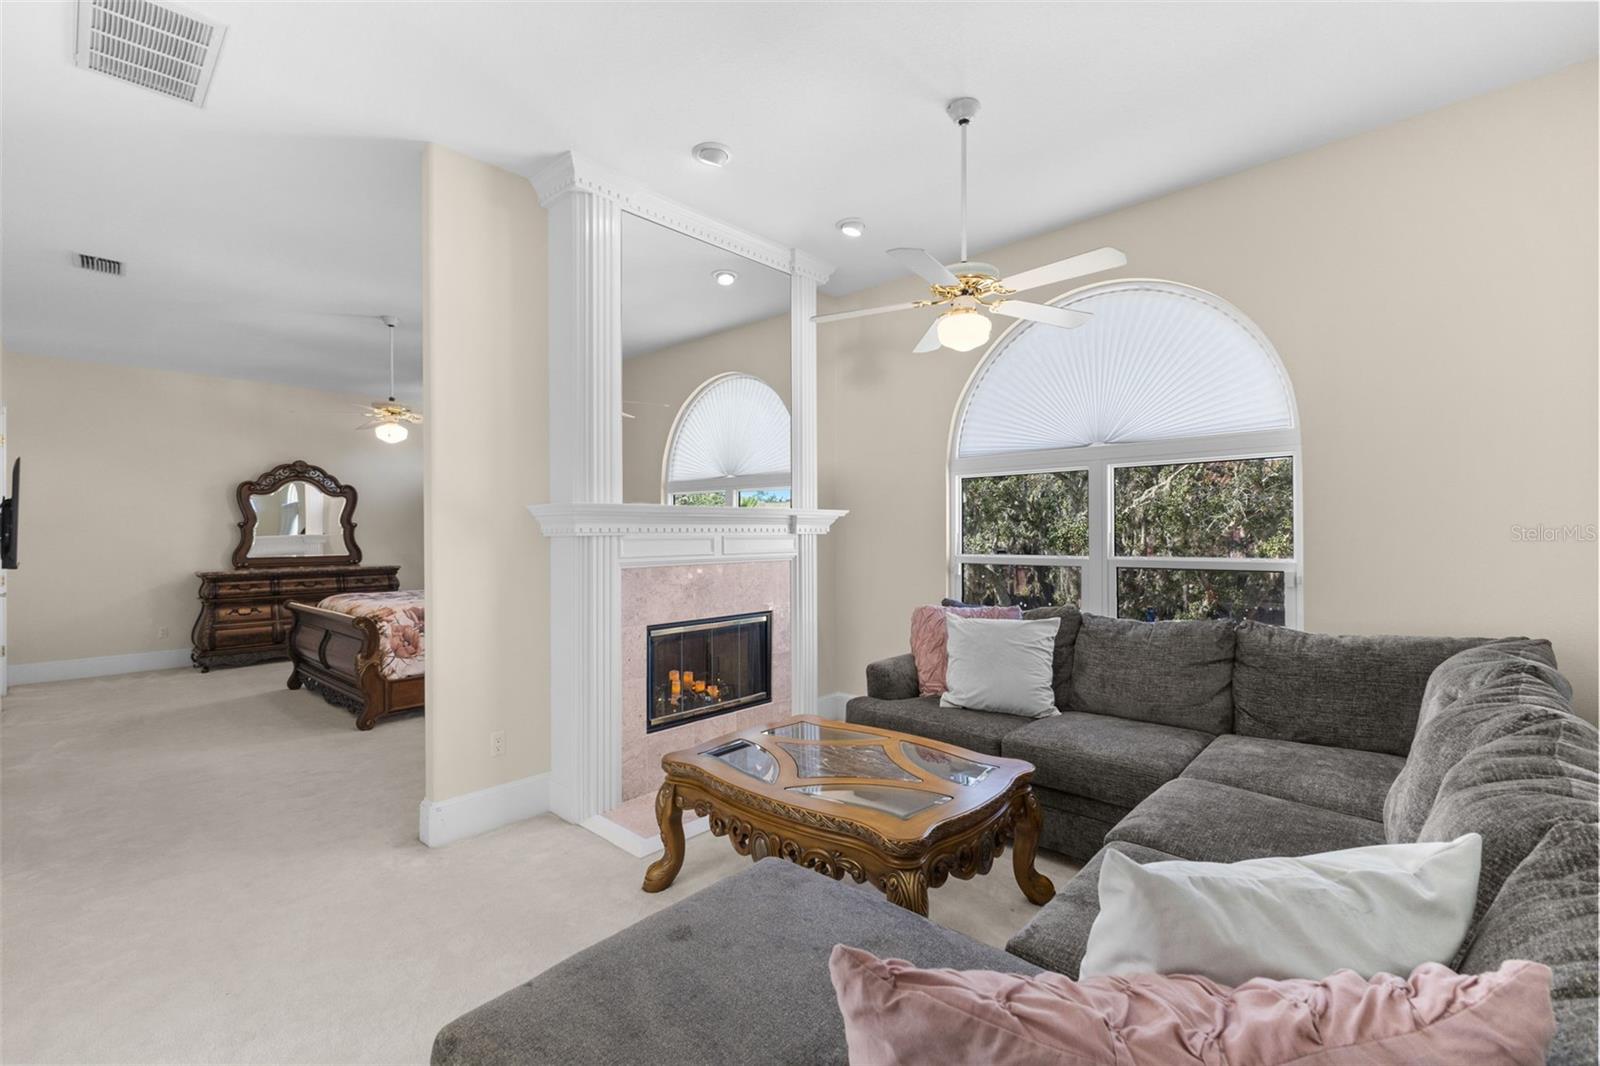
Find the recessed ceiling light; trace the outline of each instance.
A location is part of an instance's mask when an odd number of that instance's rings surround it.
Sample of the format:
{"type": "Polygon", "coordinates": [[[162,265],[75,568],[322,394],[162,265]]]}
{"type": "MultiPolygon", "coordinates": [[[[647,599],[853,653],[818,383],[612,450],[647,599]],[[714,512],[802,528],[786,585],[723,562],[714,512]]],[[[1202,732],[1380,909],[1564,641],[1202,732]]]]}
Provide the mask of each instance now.
{"type": "Polygon", "coordinates": [[[865,222],[859,218],[852,217],[839,220],[835,225],[839,232],[848,238],[857,238],[863,235],[867,228],[865,222]]]}
{"type": "Polygon", "coordinates": [[[736,281],[738,276],[736,272],[726,269],[721,269],[713,272],[712,276],[718,286],[726,287],[733,285],[736,281]]]}
{"type": "Polygon", "coordinates": [[[692,150],[693,157],[700,162],[709,166],[720,168],[726,165],[731,159],[731,151],[727,146],[718,142],[703,142],[696,145],[692,150]]]}

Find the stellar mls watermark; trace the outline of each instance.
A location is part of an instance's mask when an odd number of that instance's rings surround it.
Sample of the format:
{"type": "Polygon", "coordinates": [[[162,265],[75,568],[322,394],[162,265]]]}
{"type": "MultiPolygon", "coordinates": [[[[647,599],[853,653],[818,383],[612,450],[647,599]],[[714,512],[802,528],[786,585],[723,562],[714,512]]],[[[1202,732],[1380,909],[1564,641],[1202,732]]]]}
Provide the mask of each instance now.
{"type": "Polygon", "coordinates": [[[1600,527],[1593,523],[1583,524],[1574,523],[1555,525],[1539,523],[1530,525],[1513,524],[1510,528],[1513,542],[1524,543],[1593,543],[1600,539],[1600,527]]]}

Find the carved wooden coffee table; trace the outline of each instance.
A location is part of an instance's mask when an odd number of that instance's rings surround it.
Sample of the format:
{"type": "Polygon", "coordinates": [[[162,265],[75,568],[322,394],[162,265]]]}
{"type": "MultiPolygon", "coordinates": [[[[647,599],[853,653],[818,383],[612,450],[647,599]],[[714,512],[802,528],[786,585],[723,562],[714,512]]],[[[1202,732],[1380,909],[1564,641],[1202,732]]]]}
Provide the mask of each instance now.
{"type": "Polygon", "coordinates": [[[1007,844],[1013,845],[1013,869],[1024,896],[1037,905],[1054,898],[1054,884],[1034,867],[1042,814],[1030,787],[1034,767],[1026,762],[992,756],[894,731],[800,715],[722,737],[663,757],[666,778],[655,803],[665,854],[647,869],[642,889],[656,893],[671,885],[684,859],[683,811],[708,816],[712,834],[728,836],[737,852],[758,859],[777,856],[832,877],[869,881],[898,905],[926,916],[928,888],[941,886],[950,875],[965,879],[988,872],[1007,844]]]}

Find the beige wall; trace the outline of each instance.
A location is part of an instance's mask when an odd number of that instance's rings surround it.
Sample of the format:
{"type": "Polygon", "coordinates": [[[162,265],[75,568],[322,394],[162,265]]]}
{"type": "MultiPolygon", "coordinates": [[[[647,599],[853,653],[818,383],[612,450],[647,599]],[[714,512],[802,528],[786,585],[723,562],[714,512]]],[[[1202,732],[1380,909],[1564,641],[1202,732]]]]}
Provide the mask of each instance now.
{"type": "MultiPolygon", "coordinates": [[[[1539,635],[1552,638],[1583,715],[1596,716],[1596,543],[1531,543],[1515,539],[1512,527],[1597,522],[1596,64],[1590,63],[978,256],[1010,272],[1111,243],[1131,260],[1119,275],[1174,279],[1214,291],[1250,314],[1277,346],[1292,377],[1303,425],[1306,627],[1316,631],[1539,635]]],[[[867,661],[906,650],[909,611],[945,592],[945,473],[950,421],[959,393],[982,353],[909,353],[921,327],[911,314],[826,324],[821,336],[821,503],[852,511],[823,542],[825,665],[820,691],[862,692],[867,661]]],[[[919,295],[914,281],[854,294],[826,310],[886,303],[919,295]]]]}
{"type": "Polygon", "coordinates": [[[425,452],[427,554],[430,577],[426,736],[426,798],[435,802],[549,770],[548,547],[526,505],[548,501],[546,216],[526,179],[432,145],[424,156],[424,409],[429,420],[425,452]],[[491,757],[490,736],[504,731],[507,751],[491,757]]]}
{"type": "Polygon", "coordinates": [[[273,466],[297,458],[322,466],[359,491],[356,535],[367,563],[401,565],[400,580],[409,588],[423,585],[422,502],[422,443],[417,434],[399,445],[387,445],[358,430],[360,398],[269,384],[5,352],[4,373],[10,455],[23,458],[27,485],[19,541],[21,567],[9,576],[8,658],[12,665],[187,648],[197,610],[195,570],[229,568],[238,537],[235,486],[273,466]]]}
{"type": "Polygon", "coordinates": [[[624,501],[632,503],[661,503],[663,457],[673,421],[690,394],[712,376],[730,372],[746,373],[764,380],[789,405],[791,374],[789,319],[786,314],[625,360],[623,364],[623,399],[644,402],[627,405],[625,410],[636,417],[623,420],[624,501]]]}

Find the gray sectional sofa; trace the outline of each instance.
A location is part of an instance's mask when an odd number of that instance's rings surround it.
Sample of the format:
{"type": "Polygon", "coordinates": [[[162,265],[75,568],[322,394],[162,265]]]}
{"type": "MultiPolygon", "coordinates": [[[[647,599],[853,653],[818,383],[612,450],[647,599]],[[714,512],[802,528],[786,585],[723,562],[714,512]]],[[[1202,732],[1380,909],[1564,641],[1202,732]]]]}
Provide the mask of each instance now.
{"type": "Polygon", "coordinates": [[[435,1063],[543,1062],[606,1063],[844,1063],[846,1046],[825,963],[834,943],[847,943],[923,965],[1028,972],[1041,968],[1076,976],[1097,906],[1102,851],[1116,849],[1141,862],[1174,858],[1226,861],[1481,833],[1485,844],[1477,916],[1456,967],[1465,973],[1492,970],[1507,958],[1530,958],[1552,966],[1558,1024],[1552,1063],[1596,1062],[1598,735],[1576,715],[1547,641],[1323,636],[1246,623],[1118,621],[1063,608],[1031,613],[1061,616],[1055,659],[1057,716],[1035,720],[942,707],[918,695],[910,655],[869,666],[868,696],[850,701],[846,717],[1031,761],[1045,814],[1044,844],[1086,863],[1001,953],[891,905],[869,889],[838,883],[778,861],[761,862],[603,941],[444,1027],[434,1044],[435,1063]]]}
{"type": "Polygon", "coordinates": [[[1035,789],[1045,813],[1043,844],[1087,864],[1007,945],[1009,953],[1075,977],[1098,906],[1098,876],[1104,850],[1117,850],[1142,863],[1176,858],[1223,862],[1482,833],[1485,851],[1475,926],[1456,967],[1465,972],[1491,971],[1508,958],[1531,958],[1554,967],[1559,1029],[1551,1061],[1595,1063],[1597,990],[1597,733],[1571,711],[1571,691],[1546,640],[1317,635],[1249,622],[1128,622],[1061,608],[1028,612],[1028,617],[1063,617],[1055,657],[1058,716],[1033,719],[939,707],[937,697],[919,697],[911,655],[874,663],[868,670],[868,695],[848,703],[849,721],[900,729],[1035,763],[1035,789]]]}

